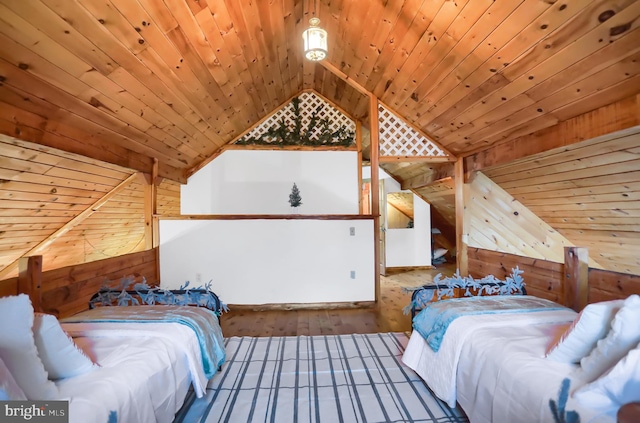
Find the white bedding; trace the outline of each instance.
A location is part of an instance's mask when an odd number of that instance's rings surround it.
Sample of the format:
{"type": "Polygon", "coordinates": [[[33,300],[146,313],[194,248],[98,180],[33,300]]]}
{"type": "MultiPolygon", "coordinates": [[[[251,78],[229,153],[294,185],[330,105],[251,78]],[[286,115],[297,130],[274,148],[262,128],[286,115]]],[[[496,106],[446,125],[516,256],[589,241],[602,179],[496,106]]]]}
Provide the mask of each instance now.
{"type": "MultiPolygon", "coordinates": [[[[533,313],[513,314],[490,314],[459,317],[451,323],[438,352],[434,352],[420,335],[414,331],[403,357],[403,362],[415,371],[425,381],[438,397],[452,407],[459,403],[473,423],[492,422],[552,422],[553,418],[549,406],[549,400],[558,400],[558,393],[562,380],[567,377],[571,380],[570,393],[583,384],[575,374],[576,366],[556,362],[544,358],[544,354],[555,327],[572,322],[577,314],[570,310],[556,310],[533,313]]],[[[577,404],[570,396],[566,409],[578,411],[583,422],[608,420],[595,416],[593,411],[577,404]]]]}
{"type": "Polygon", "coordinates": [[[196,393],[202,395],[207,382],[202,365],[202,361],[197,339],[193,331],[180,323],[63,323],[63,328],[74,337],[74,342],[102,367],[91,372],[57,382],[62,398],[70,400],[69,406],[70,422],[107,422],[112,411],[117,412],[117,422],[171,422],[182,404],[192,382],[196,393]]]}

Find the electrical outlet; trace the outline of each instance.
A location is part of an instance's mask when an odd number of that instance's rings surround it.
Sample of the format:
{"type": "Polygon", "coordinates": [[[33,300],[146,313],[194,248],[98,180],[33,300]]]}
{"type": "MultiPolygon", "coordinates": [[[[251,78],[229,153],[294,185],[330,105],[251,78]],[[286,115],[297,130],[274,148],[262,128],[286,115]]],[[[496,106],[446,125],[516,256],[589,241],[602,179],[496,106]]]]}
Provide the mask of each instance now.
{"type": "Polygon", "coordinates": [[[352,270],[350,273],[350,275],[351,279],[355,279],[356,278],[356,274],[355,270],[352,270]]]}
{"type": "Polygon", "coordinates": [[[355,227],[350,227],[350,236],[355,236],[355,227]]]}

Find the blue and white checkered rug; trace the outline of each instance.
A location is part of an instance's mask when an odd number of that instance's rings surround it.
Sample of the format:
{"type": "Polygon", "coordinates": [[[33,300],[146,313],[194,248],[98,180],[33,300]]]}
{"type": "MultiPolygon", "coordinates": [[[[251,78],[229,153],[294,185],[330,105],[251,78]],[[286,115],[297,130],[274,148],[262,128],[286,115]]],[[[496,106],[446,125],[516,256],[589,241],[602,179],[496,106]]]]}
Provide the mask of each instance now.
{"type": "Polygon", "coordinates": [[[398,332],[331,336],[269,337],[226,338],[227,362],[209,383],[206,396],[193,401],[185,413],[179,413],[175,422],[199,422],[203,423],[232,422],[326,422],[417,422],[460,423],[469,421],[460,409],[451,409],[435,397],[418,376],[400,361],[408,340],[407,336],[398,332]]]}

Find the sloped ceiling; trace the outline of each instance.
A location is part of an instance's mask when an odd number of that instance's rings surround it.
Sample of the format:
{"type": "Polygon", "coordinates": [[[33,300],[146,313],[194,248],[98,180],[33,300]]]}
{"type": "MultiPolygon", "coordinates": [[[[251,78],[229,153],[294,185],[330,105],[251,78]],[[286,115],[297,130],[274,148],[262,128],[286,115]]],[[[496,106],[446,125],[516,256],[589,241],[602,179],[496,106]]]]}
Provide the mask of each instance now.
{"type": "MultiPolygon", "coordinates": [[[[157,158],[161,177],[184,183],[187,174],[301,91],[313,89],[368,126],[369,100],[344,80],[348,78],[375,95],[402,117],[458,156],[504,157],[520,148],[499,149],[520,137],[562,124],[603,106],[633,98],[640,93],[640,0],[609,0],[391,0],[387,1],[317,0],[316,13],[329,35],[328,66],[303,60],[301,35],[314,11],[315,1],[155,0],[0,0],[0,134],[37,144],[23,146],[3,137],[0,160],[3,227],[0,236],[0,271],[83,211],[80,201],[95,200],[137,171],[150,173],[157,158]],[[38,145],[84,156],[68,156],[74,163],[40,161],[65,156],[38,145]],[[100,192],[81,184],[89,176],[100,192]],[[57,195],[50,195],[51,185],[58,188],[57,195]]],[[[434,205],[443,225],[455,223],[454,194],[451,165],[400,162],[382,164],[389,174],[434,205]]],[[[640,266],[621,244],[637,239],[638,225],[627,222],[622,235],[608,227],[565,227],[548,216],[544,218],[575,244],[605,242],[597,260],[610,269],[640,273],[640,266]]],[[[131,225],[138,225],[140,184],[133,183],[125,194],[85,224],[104,229],[102,237],[93,232],[89,238],[97,254],[122,254],[138,247],[139,233],[124,225],[117,236],[109,231],[107,215],[131,206],[131,225]]],[[[516,165],[501,175],[485,172],[525,205],[544,216],[533,195],[517,193],[508,178],[525,177],[516,165]]],[[[165,190],[158,195],[158,212],[178,213],[178,185],[165,183],[165,190]]],[[[81,260],[86,256],[88,243],[65,244],[72,234],[81,235],[83,227],[58,242],[59,256],[73,252],[81,260]]],[[[629,194],[625,201],[636,201],[638,189],[635,185],[612,192],[629,194]]],[[[629,222],[638,217],[635,202],[627,211],[629,222]]],[[[579,204],[568,206],[564,214],[578,213],[579,204]]],[[[530,143],[549,142],[532,136],[530,143]]]]}
{"type": "Polygon", "coordinates": [[[637,59],[640,49],[640,1],[578,1],[410,0],[372,1],[350,0],[317,2],[292,0],[264,1],[204,0],[31,0],[0,0],[0,133],[69,151],[149,173],[155,157],[159,160],[159,175],[179,181],[193,168],[303,89],[314,89],[359,119],[367,121],[368,99],[324,67],[302,59],[301,34],[314,12],[330,35],[327,61],[455,154],[464,155],[545,127],[640,92],[637,59]]]}

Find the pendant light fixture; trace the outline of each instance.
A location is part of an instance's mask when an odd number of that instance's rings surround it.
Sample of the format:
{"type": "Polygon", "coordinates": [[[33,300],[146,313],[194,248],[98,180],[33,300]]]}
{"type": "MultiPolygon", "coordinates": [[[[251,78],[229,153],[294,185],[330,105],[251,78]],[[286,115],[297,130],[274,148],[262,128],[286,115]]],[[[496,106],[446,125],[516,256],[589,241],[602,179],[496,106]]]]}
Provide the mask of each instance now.
{"type": "Polygon", "coordinates": [[[327,32],[319,26],[321,20],[315,16],[316,0],[314,0],[314,9],[313,16],[309,22],[309,28],[303,32],[304,50],[305,57],[309,60],[314,61],[320,61],[327,57],[327,32]]]}

